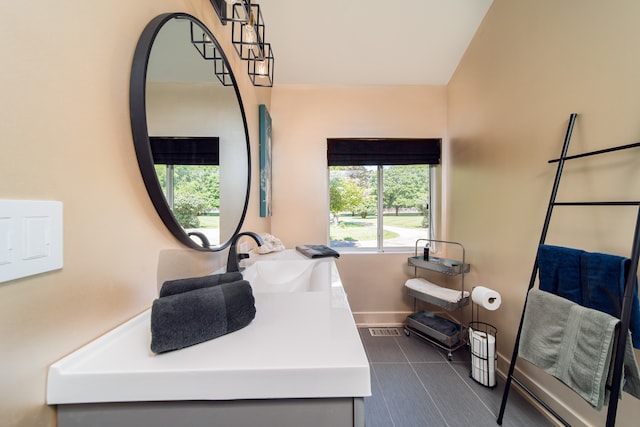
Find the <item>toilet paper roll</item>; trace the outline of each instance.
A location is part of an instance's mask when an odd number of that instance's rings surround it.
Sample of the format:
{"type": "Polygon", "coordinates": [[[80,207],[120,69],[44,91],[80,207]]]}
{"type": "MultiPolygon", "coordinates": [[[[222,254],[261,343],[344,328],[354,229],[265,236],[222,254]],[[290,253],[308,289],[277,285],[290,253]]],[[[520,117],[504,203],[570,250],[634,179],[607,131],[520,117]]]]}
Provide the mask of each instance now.
{"type": "Polygon", "coordinates": [[[471,367],[472,378],[478,382],[486,386],[492,387],[496,385],[496,379],[495,375],[496,369],[495,337],[485,332],[472,330],[474,329],[469,328],[469,341],[472,359],[471,367]]]}
{"type": "Polygon", "coordinates": [[[501,304],[501,297],[498,292],[483,286],[476,286],[473,290],[471,296],[473,302],[478,305],[486,309],[491,311],[495,310],[499,308],[501,304]]]}

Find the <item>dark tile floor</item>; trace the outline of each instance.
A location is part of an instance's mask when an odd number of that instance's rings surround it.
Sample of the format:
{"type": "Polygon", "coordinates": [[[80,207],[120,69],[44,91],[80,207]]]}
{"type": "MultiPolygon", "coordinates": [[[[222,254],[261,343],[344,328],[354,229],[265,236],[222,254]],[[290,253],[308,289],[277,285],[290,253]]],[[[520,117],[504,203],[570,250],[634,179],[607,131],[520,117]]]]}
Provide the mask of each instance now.
{"type": "MultiPolygon", "coordinates": [[[[482,386],[473,380],[469,374],[470,359],[468,351],[464,348],[454,352],[452,361],[448,362],[446,352],[413,335],[406,337],[400,327],[401,336],[372,337],[367,327],[359,330],[371,367],[372,396],[365,399],[366,427],[420,427],[424,426],[473,427],[497,426],[496,419],[499,411],[504,383],[501,378],[493,389],[482,386]]],[[[546,418],[512,389],[506,409],[503,423],[505,427],[553,426],[546,418]]]]}

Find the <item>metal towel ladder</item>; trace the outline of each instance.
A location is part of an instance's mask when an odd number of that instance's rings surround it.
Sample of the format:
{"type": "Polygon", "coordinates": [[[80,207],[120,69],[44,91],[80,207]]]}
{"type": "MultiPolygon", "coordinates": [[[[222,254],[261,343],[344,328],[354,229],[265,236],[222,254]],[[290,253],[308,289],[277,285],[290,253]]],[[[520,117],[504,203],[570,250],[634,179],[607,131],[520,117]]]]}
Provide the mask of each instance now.
{"type": "MultiPolygon", "coordinates": [[[[620,327],[616,329],[615,354],[612,384],[620,384],[622,377],[624,352],[629,327],[640,252],[640,201],[586,202],[556,202],[556,198],[565,161],[638,147],[640,147],[640,142],[571,156],[567,156],[568,149],[577,114],[571,113],[560,158],[548,161],[551,163],[558,163],[556,174],[539,244],[544,244],[552,215],[554,206],[638,206],[638,211],[631,251],[630,265],[625,282],[625,288],[620,319],[620,327]]],[[[497,422],[501,426],[512,381],[517,384],[553,416],[564,425],[570,427],[569,423],[565,420],[529,388],[514,376],[514,371],[518,355],[518,351],[524,316],[524,308],[521,318],[506,381],[497,422]]],[[[620,392],[620,387],[611,387],[607,414],[606,427],[614,427],[620,392]]],[[[535,283],[538,269],[538,262],[536,256],[529,284],[528,290],[532,289],[535,283]]]]}

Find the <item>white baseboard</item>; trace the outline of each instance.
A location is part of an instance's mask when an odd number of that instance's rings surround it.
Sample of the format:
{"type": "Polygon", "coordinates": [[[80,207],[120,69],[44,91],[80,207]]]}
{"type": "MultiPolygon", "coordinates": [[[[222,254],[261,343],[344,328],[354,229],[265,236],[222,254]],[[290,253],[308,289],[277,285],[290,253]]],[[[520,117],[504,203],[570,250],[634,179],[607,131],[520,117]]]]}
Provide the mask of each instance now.
{"type": "Polygon", "coordinates": [[[355,322],[358,327],[399,327],[403,325],[406,318],[412,312],[353,312],[355,322]]]}
{"type": "MultiPolygon", "coordinates": [[[[545,401],[549,406],[559,406],[563,408],[554,407],[554,410],[560,414],[573,426],[582,426],[587,427],[591,425],[579,414],[562,403],[562,399],[556,394],[551,392],[524,372],[516,365],[514,375],[539,397],[545,401]]],[[[559,427],[563,425],[562,423],[550,414],[531,396],[519,387],[517,383],[512,382],[512,391],[518,392],[522,397],[539,410],[550,422],[559,427]]],[[[510,361],[500,353],[498,355],[499,361],[498,366],[503,366],[508,370],[510,361]]],[[[499,368],[497,370],[497,375],[506,381],[507,372],[499,368]]],[[[507,403],[506,411],[508,411],[509,404],[507,403]]]]}

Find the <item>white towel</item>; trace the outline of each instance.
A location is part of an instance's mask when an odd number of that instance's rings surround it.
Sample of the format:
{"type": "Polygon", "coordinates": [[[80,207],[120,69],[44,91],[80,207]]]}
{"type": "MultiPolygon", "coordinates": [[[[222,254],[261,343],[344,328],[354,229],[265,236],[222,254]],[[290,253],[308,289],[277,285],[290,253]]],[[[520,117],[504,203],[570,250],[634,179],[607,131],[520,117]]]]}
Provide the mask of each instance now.
{"type": "MultiPolygon", "coordinates": [[[[406,281],[405,286],[415,291],[423,293],[448,302],[457,303],[462,299],[462,292],[452,289],[442,287],[431,282],[423,278],[414,278],[406,281]]],[[[468,297],[470,292],[464,291],[464,297],[468,297]]]]}

